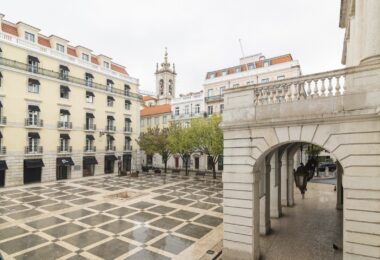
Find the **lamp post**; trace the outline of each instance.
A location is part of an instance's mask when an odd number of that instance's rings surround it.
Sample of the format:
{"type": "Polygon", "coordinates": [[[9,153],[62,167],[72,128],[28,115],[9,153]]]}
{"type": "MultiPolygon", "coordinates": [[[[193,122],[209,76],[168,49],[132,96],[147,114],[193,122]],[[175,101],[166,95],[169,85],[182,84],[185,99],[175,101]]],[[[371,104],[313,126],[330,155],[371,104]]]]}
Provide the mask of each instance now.
{"type": "Polygon", "coordinates": [[[304,196],[306,189],[308,178],[308,172],[305,166],[303,165],[302,160],[302,149],[303,151],[302,143],[300,147],[301,153],[301,161],[300,166],[296,169],[298,170],[294,170],[294,178],[296,185],[296,187],[300,190],[302,195],[302,199],[304,199],[304,196]]]}

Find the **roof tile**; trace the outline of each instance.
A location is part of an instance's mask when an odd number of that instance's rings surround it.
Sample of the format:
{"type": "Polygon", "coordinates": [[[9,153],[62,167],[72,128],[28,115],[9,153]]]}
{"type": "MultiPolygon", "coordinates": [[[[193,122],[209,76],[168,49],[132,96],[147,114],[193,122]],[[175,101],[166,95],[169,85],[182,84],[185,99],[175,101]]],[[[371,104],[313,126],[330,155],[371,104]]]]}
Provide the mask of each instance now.
{"type": "Polygon", "coordinates": [[[165,114],[166,113],[171,113],[171,105],[169,104],[163,104],[165,105],[160,105],[148,107],[146,107],[140,111],[140,115],[141,117],[153,115],[165,114]]]}

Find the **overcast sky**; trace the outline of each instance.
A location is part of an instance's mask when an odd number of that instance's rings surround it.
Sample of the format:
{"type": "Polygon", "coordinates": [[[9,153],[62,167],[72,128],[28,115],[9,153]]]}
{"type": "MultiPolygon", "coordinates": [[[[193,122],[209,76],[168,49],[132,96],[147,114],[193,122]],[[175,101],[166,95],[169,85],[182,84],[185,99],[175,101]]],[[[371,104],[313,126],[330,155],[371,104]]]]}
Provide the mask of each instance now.
{"type": "Polygon", "coordinates": [[[82,45],[91,49],[96,54],[104,54],[113,58],[115,62],[125,65],[130,75],[140,79],[140,89],[155,91],[155,62],[162,62],[165,46],[168,47],[169,61],[176,63],[177,77],[177,94],[201,89],[206,72],[239,64],[239,59],[242,55],[238,40],[242,39],[245,56],[261,52],[267,57],[291,53],[294,59],[299,60],[304,74],[323,71],[340,67],[344,31],[338,28],[340,0],[162,0],[77,0],[73,1],[41,0],[28,1],[22,0],[1,0],[0,12],[5,14],[5,19],[13,22],[22,21],[41,29],[41,33],[48,36],[54,34],[68,40],[74,45],[82,45]]]}

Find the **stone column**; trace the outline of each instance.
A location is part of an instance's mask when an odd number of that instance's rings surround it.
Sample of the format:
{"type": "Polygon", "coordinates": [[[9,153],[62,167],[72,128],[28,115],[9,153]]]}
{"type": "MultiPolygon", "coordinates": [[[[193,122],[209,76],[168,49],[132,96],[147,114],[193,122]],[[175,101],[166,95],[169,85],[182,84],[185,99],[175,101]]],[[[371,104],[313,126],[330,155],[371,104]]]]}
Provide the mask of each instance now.
{"type": "Polygon", "coordinates": [[[281,205],[284,206],[288,206],[288,179],[289,175],[287,161],[287,150],[286,148],[282,155],[281,160],[281,205]]]}
{"type": "Polygon", "coordinates": [[[281,172],[278,149],[273,154],[271,159],[270,162],[271,167],[270,176],[270,194],[271,192],[270,201],[270,217],[275,218],[279,218],[281,215],[281,172]]]}
{"type": "MultiPolygon", "coordinates": [[[[380,14],[380,0],[366,0],[361,2],[364,11],[360,14],[360,10],[356,10],[357,15],[363,15],[363,38],[361,41],[363,45],[361,63],[365,63],[380,62],[380,14]]],[[[358,2],[358,7],[360,4],[358,2]]]]}
{"type": "Polygon", "coordinates": [[[262,170],[263,171],[261,176],[262,192],[263,194],[260,199],[260,234],[265,235],[269,233],[271,227],[270,216],[270,173],[271,167],[269,161],[270,160],[266,160],[266,163],[263,165],[262,170]]]}
{"type": "Polygon", "coordinates": [[[343,169],[341,165],[337,161],[337,182],[336,186],[337,198],[336,209],[341,210],[343,209],[343,194],[342,179],[343,169]]]}
{"type": "Polygon", "coordinates": [[[294,178],[293,171],[295,167],[294,166],[294,153],[290,153],[290,150],[287,155],[287,160],[288,160],[287,164],[288,168],[288,181],[287,183],[288,187],[287,191],[288,193],[288,206],[294,206],[294,178]]]}

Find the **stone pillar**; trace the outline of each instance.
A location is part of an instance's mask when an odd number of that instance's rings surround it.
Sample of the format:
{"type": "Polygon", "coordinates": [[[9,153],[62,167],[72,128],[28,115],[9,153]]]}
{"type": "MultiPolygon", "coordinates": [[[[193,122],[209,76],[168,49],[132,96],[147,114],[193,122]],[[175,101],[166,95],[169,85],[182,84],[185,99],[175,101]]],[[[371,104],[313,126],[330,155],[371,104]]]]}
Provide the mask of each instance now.
{"type": "Polygon", "coordinates": [[[268,159],[266,162],[264,166],[263,164],[262,171],[263,171],[261,177],[262,191],[263,195],[260,198],[260,234],[265,235],[269,233],[271,227],[270,216],[270,173],[271,167],[268,159]]]}
{"type": "Polygon", "coordinates": [[[342,179],[343,169],[341,165],[337,161],[337,171],[336,169],[337,175],[337,182],[336,186],[337,198],[336,209],[341,210],[343,209],[343,194],[342,179]]]}
{"type": "Polygon", "coordinates": [[[281,160],[281,205],[284,206],[288,206],[288,179],[289,175],[287,161],[287,150],[286,148],[282,155],[281,160]]]}
{"type": "MultiPolygon", "coordinates": [[[[380,0],[364,0],[366,1],[361,1],[363,5],[363,12],[357,15],[363,15],[363,38],[361,41],[363,45],[361,63],[365,63],[380,62],[380,14],[380,0]]],[[[356,10],[356,12],[360,12],[360,10],[356,10]]],[[[358,2],[358,7],[360,4],[358,2]]]]}
{"type": "Polygon", "coordinates": [[[287,164],[288,168],[288,181],[287,183],[288,187],[287,191],[288,193],[288,206],[294,206],[294,178],[293,171],[295,167],[294,166],[294,153],[290,153],[290,150],[287,155],[287,160],[288,160],[287,164]]]}
{"type": "Polygon", "coordinates": [[[271,159],[270,162],[271,167],[270,176],[270,194],[271,192],[270,201],[270,217],[275,218],[279,218],[281,215],[281,172],[278,149],[273,154],[271,159]]]}

